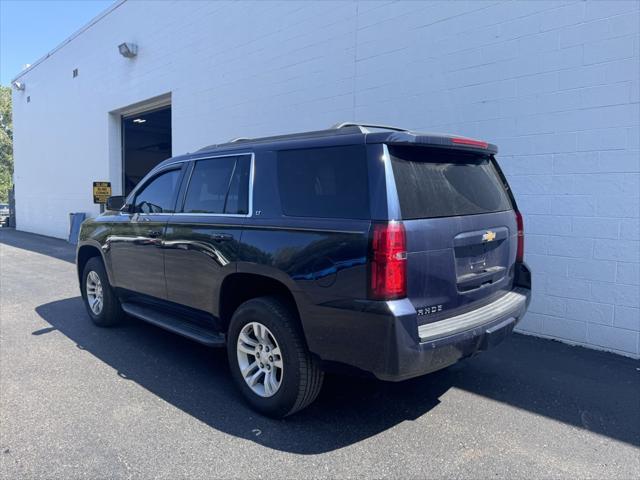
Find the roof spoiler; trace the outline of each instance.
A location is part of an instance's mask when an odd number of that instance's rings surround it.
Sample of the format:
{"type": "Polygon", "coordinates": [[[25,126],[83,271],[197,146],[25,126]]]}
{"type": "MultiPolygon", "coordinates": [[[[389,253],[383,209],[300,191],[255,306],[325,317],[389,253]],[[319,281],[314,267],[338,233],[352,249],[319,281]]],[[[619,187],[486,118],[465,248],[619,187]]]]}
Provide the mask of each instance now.
{"type": "Polygon", "coordinates": [[[375,134],[367,135],[367,143],[375,143],[382,142],[393,145],[420,145],[424,146],[460,150],[467,150],[487,154],[498,154],[498,147],[494,144],[489,143],[485,141],[461,136],[446,134],[420,133],[410,133],[406,132],[382,136],[375,134]]]}

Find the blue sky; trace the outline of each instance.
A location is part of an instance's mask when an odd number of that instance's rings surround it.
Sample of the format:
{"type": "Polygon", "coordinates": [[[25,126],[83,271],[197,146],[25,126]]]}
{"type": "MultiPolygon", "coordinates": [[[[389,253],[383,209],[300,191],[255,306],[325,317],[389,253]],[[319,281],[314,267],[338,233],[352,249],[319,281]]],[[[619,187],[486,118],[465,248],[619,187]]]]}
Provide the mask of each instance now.
{"type": "Polygon", "coordinates": [[[21,71],[24,65],[33,63],[50,51],[114,2],[113,0],[0,0],[0,85],[9,85],[11,80],[21,71]]]}

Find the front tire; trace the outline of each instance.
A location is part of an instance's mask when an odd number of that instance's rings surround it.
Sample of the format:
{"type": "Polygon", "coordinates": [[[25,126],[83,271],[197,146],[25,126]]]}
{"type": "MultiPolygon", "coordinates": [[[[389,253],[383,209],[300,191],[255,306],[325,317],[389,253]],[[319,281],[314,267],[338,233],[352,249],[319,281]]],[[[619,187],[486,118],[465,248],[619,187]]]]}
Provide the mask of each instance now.
{"type": "Polygon", "coordinates": [[[86,309],[92,321],[97,325],[103,327],[110,327],[121,323],[124,317],[124,313],[121,308],[120,303],[114,291],[109,282],[102,260],[98,257],[92,257],[87,262],[84,268],[81,283],[82,295],[86,309]]]}
{"type": "Polygon", "coordinates": [[[243,303],[234,313],[229,327],[227,343],[228,358],[233,378],[245,398],[254,409],[270,417],[281,418],[292,414],[311,404],[320,392],[324,375],[317,361],[308,351],[296,316],[286,304],[276,297],[259,297],[243,303]]]}

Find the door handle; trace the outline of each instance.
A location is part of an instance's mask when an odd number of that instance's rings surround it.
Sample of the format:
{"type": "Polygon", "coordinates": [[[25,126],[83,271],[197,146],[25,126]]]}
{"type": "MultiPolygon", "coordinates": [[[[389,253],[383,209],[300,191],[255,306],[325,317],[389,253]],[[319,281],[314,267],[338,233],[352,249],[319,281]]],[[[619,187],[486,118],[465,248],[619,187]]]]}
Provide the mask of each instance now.
{"type": "Polygon", "coordinates": [[[150,230],[147,232],[147,236],[151,238],[157,238],[161,236],[162,234],[162,232],[157,230],[150,230]]]}
{"type": "Polygon", "coordinates": [[[214,241],[228,241],[233,240],[233,236],[230,234],[216,233],[218,234],[212,234],[211,237],[214,241]]]}

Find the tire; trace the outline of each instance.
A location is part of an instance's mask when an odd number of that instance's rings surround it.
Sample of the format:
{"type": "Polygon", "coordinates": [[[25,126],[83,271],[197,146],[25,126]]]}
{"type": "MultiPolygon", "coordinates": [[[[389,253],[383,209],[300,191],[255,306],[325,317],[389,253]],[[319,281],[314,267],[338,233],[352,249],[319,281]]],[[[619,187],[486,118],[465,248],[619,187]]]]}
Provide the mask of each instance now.
{"type": "Polygon", "coordinates": [[[81,288],[83,300],[88,313],[93,323],[101,327],[111,327],[121,323],[125,315],[121,308],[120,303],[113,289],[110,284],[101,258],[97,257],[92,257],[87,261],[82,274],[81,288]],[[91,275],[93,281],[89,283],[96,284],[95,279],[97,275],[101,289],[102,297],[102,304],[100,309],[93,309],[91,305],[91,297],[95,297],[95,289],[89,292],[88,279],[91,275]]]}
{"type": "Polygon", "coordinates": [[[283,418],[305,408],[315,400],[321,389],[324,374],[318,362],[308,351],[298,320],[295,315],[287,305],[276,297],[258,297],[243,303],[234,313],[230,323],[227,338],[227,348],[230,370],[236,384],[251,407],[261,413],[274,418],[283,418]],[[257,365],[247,371],[247,378],[258,375],[255,387],[250,387],[242,372],[243,365],[247,370],[251,367],[252,359],[257,365]],[[267,373],[273,374],[277,388],[267,388],[267,373]],[[271,364],[265,355],[265,351],[274,354],[271,364]],[[260,330],[263,334],[262,338],[254,333],[260,330]],[[263,359],[265,368],[260,368],[261,358],[263,359]],[[248,338],[255,344],[244,342],[248,338]],[[281,367],[278,379],[278,363],[281,367]],[[238,342],[242,332],[243,340],[238,342]],[[247,354],[251,350],[255,354],[247,354]],[[265,350],[271,346],[271,351],[265,350]],[[279,349],[280,354],[274,353],[279,349]],[[271,372],[266,369],[272,367],[271,372]]]}

